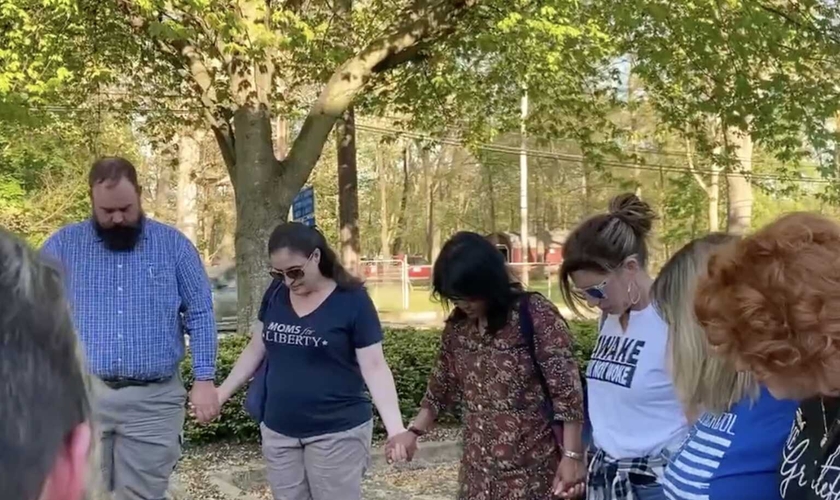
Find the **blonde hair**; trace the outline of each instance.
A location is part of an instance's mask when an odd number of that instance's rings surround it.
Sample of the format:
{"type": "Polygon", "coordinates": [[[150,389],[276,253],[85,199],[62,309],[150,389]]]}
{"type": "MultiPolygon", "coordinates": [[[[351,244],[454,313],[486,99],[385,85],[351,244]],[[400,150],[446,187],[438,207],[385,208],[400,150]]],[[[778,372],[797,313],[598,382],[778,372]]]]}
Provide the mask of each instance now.
{"type": "Polygon", "coordinates": [[[656,279],[652,288],[652,295],[655,306],[669,327],[668,357],[676,392],[689,415],[697,415],[701,412],[721,413],[729,410],[733,404],[747,396],[754,397],[758,396],[758,385],[751,374],[736,371],[733,366],[714,354],[705,334],[697,320],[694,311],[694,300],[698,281],[706,274],[709,257],[719,247],[737,241],[736,237],[720,233],[713,233],[689,243],[677,252],[665,265],[656,279]]]}

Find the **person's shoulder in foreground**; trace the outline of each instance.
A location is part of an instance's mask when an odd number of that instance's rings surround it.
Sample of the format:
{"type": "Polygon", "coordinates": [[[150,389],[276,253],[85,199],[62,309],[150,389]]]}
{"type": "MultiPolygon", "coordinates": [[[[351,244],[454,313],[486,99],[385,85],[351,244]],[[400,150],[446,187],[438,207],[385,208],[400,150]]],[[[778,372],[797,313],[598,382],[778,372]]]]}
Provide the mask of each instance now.
{"type": "Polygon", "coordinates": [[[79,360],[75,333],[58,271],[41,258],[23,242],[4,231],[0,230],[0,318],[0,400],[0,482],[0,498],[22,500],[79,500],[84,493],[92,437],[89,422],[90,410],[85,377],[79,360]]]}

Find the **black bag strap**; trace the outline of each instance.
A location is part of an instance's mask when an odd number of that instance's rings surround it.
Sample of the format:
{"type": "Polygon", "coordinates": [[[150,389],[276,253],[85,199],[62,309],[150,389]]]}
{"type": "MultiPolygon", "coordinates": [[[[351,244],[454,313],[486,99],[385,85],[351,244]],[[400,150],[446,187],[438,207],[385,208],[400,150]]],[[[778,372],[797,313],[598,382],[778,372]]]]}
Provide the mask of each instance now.
{"type": "Polygon", "coordinates": [[[602,311],[601,314],[599,322],[599,334],[602,329],[608,317],[607,313],[602,311]]]}
{"type": "Polygon", "coordinates": [[[545,399],[545,411],[550,422],[554,423],[554,409],[553,402],[548,384],[536,356],[535,333],[532,315],[530,309],[530,297],[534,293],[527,293],[522,296],[519,304],[520,328],[526,341],[528,351],[532,361],[536,375],[544,393],[545,399]]]}

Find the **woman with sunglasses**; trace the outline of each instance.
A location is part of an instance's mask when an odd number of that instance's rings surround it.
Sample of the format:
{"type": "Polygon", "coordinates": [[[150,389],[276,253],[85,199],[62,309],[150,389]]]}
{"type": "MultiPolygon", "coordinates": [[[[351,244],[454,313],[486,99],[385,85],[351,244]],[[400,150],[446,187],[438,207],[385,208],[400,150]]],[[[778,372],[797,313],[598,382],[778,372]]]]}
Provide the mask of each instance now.
{"type": "Polygon", "coordinates": [[[475,233],[463,232],[455,235],[444,245],[434,267],[433,288],[435,296],[454,307],[444,329],[438,363],[430,378],[420,411],[408,431],[391,439],[388,445],[389,454],[401,446],[413,454],[418,437],[429,431],[438,416],[460,404],[464,426],[464,452],[460,470],[459,500],[544,500],[551,498],[575,498],[583,494],[586,471],[581,440],[583,409],[580,374],[572,352],[572,341],[565,321],[553,304],[539,294],[525,294],[520,284],[512,279],[502,254],[484,237],[475,233]]]}
{"type": "MultiPolygon", "coordinates": [[[[368,465],[373,425],[371,403],[365,392],[366,385],[390,437],[399,434],[404,430],[393,378],[382,350],[383,334],[375,308],[362,283],[344,269],[320,232],[303,224],[287,223],[278,226],[269,237],[268,252],[274,281],[265,295],[259,315],[261,329],[255,333],[225,382],[219,388],[219,398],[223,403],[242,385],[251,378],[265,357],[267,361],[265,406],[261,425],[263,453],[268,467],[268,478],[275,500],[360,500],[362,476],[368,465]]],[[[405,449],[400,448],[394,451],[395,459],[405,458],[405,449]]]]}
{"type": "Polygon", "coordinates": [[[613,199],[608,213],[596,215],[581,223],[569,236],[563,247],[563,262],[560,272],[561,287],[566,303],[576,311],[581,303],[601,309],[602,315],[597,343],[586,371],[589,418],[595,447],[588,474],[587,498],[591,500],[618,500],[622,499],[657,500],[666,498],[661,481],[669,452],[678,448],[687,433],[686,418],[666,366],[668,327],[651,303],[650,292],[652,280],[646,270],[648,253],[646,240],[655,216],[650,207],[633,194],[623,194],[613,199]]]}

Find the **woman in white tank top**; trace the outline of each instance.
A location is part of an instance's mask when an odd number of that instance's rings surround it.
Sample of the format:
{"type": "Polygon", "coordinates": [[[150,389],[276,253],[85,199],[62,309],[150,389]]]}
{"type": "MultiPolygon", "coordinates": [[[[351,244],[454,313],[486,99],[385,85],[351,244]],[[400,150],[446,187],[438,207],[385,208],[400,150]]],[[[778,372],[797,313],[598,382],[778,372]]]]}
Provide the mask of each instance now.
{"type": "Polygon", "coordinates": [[[588,500],[658,500],[667,498],[660,483],[669,451],[677,448],[686,435],[687,422],[666,367],[667,326],[651,303],[650,292],[652,281],[646,270],[648,254],[646,240],[655,216],[650,207],[633,194],[624,194],[613,199],[608,213],[596,215],[580,224],[569,236],[564,246],[560,277],[562,292],[572,309],[584,304],[601,309],[602,321],[598,341],[586,371],[589,419],[591,423],[594,448],[588,477],[587,496],[588,500]]]}

